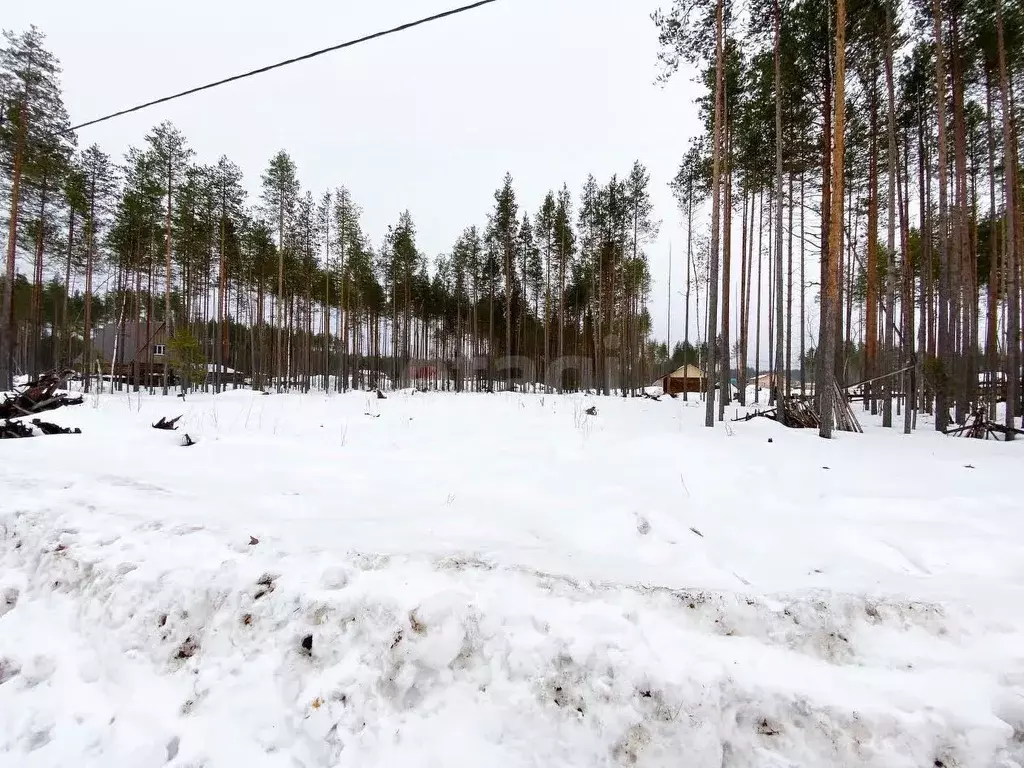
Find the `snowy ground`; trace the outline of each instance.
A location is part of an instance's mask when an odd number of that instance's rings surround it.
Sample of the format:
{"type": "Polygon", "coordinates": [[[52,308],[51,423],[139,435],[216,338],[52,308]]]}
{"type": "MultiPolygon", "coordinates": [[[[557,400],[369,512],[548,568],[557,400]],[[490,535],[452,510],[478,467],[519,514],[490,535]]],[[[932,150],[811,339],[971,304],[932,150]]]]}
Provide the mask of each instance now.
{"type": "Polygon", "coordinates": [[[200,768],[656,766],[781,768],[787,766],[1024,767],[1024,516],[1019,492],[1024,446],[882,430],[865,416],[866,433],[828,441],[760,419],[704,430],[700,403],[527,395],[394,394],[382,401],[366,395],[256,395],[242,391],[185,400],[105,394],[51,416],[84,434],[0,442],[0,767],[200,768]],[[157,417],[185,414],[177,434],[150,429],[157,417]],[[181,448],[183,431],[199,442],[181,448]]]}

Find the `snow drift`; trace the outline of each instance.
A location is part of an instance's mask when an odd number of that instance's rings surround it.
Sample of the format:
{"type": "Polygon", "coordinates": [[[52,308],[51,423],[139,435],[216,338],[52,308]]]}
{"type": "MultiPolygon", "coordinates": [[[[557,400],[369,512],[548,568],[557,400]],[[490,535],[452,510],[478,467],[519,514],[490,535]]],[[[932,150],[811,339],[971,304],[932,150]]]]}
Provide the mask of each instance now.
{"type": "Polygon", "coordinates": [[[1024,766],[1024,531],[1012,468],[1021,464],[1017,446],[948,439],[925,432],[908,437],[876,429],[829,443],[758,420],[703,431],[697,403],[548,396],[401,394],[382,402],[364,395],[263,397],[242,391],[179,401],[107,395],[60,416],[84,433],[0,445],[0,765],[207,768],[235,766],[870,766],[1024,766]],[[196,446],[180,448],[180,435],[150,429],[151,422],[180,413],[196,446]]]}

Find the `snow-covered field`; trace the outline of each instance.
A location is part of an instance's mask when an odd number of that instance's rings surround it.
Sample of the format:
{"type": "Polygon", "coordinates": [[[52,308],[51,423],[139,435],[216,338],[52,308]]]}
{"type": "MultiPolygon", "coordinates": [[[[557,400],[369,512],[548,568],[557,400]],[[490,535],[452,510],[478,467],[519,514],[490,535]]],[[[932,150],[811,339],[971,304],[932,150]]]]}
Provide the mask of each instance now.
{"type": "Polygon", "coordinates": [[[589,766],[975,768],[1024,766],[1024,446],[883,430],[864,417],[867,433],[828,441],[760,419],[704,429],[701,404],[573,396],[412,394],[260,395],[239,391],[182,400],[105,394],[48,416],[84,434],[0,442],[0,765],[4,768],[224,768],[589,766]],[[151,422],[184,413],[179,433],[152,430],[151,422]],[[185,431],[198,443],[182,448],[185,431]]]}

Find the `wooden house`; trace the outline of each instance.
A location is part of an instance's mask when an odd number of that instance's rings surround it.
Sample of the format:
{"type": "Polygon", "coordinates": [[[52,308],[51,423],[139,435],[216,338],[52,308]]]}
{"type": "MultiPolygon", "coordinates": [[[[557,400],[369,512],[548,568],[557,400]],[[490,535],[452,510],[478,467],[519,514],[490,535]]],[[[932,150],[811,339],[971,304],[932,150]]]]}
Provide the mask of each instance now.
{"type": "Polygon", "coordinates": [[[173,381],[173,372],[169,368],[166,327],[164,323],[126,322],[122,324],[110,323],[93,331],[93,348],[103,360],[104,374],[110,373],[112,361],[114,378],[125,378],[129,384],[152,385],[162,383],[164,372],[168,368],[169,380],[173,381]]]}
{"type": "Polygon", "coordinates": [[[692,393],[704,391],[705,385],[705,375],[700,369],[693,365],[687,364],[667,374],[662,378],[661,385],[665,394],[673,395],[688,392],[692,393]]]}

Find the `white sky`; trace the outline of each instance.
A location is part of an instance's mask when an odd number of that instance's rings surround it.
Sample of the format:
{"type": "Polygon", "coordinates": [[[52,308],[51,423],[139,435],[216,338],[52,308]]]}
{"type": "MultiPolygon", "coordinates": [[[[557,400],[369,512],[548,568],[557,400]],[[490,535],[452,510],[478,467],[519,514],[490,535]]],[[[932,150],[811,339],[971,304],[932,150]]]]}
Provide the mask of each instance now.
{"type": "MultiPolygon", "coordinates": [[[[480,10],[203,93],[83,130],[80,144],[98,143],[117,159],[159,121],[169,118],[183,130],[200,162],[212,162],[225,153],[243,168],[250,192],[258,192],[259,177],[272,154],[284,147],[296,161],[303,187],[317,194],[344,183],[364,209],[363,225],[375,244],[406,207],[414,214],[421,249],[432,257],[448,250],[464,227],[484,223],[505,171],[513,174],[521,205],[534,214],[547,190],[567,182],[576,197],[588,172],[605,181],[613,172],[627,173],[636,158],[650,169],[657,214],[664,222],[660,238],[648,249],[655,283],[652,307],[657,337],[666,337],[668,245],[675,244],[673,292],[682,287],[685,232],[668,186],[690,137],[699,130],[691,73],[681,72],[667,87],[657,85],[656,29],[648,17],[660,0],[505,0],[480,10]]],[[[178,0],[158,10],[137,0],[50,0],[6,5],[1,24],[17,31],[34,22],[47,34],[49,48],[63,61],[65,98],[73,121],[77,123],[147,100],[383,29],[462,4],[459,0],[296,0],[284,4],[262,0],[178,0]]],[[[672,339],[682,338],[683,304],[675,296],[672,339]]]]}

